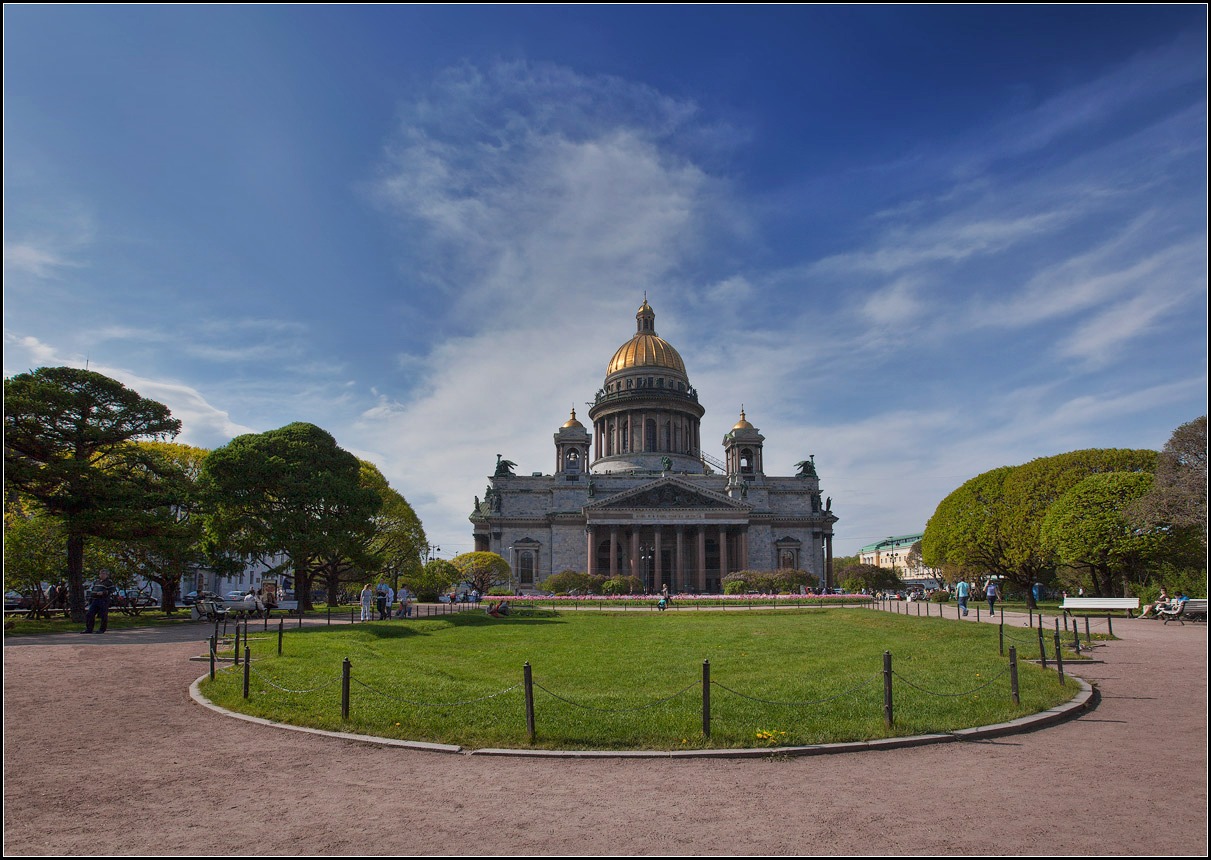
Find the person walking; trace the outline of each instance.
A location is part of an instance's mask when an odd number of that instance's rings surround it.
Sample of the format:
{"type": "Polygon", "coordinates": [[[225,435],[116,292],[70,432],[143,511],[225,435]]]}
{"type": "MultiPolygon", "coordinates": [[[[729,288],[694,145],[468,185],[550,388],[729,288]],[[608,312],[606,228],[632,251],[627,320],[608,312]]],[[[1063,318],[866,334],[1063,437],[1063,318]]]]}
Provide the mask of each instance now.
{"type": "Polygon", "coordinates": [[[967,616],[969,611],[968,608],[968,599],[970,595],[971,585],[964,579],[960,579],[955,588],[957,602],[962,616],[967,616]]]}
{"type": "Polygon", "coordinates": [[[995,616],[995,605],[998,600],[1002,598],[996,580],[990,578],[987,583],[986,588],[986,597],[989,607],[990,614],[995,616]]]}
{"type": "Polygon", "coordinates": [[[102,570],[99,578],[91,587],[89,593],[89,602],[85,616],[86,629],[79,632],[89,634],[97,633],[103,634],[107,631],[108,609],[117,588],[112,581],[110,571],[102,570]],[[95,620],[100,617],[100,630],[94,630],[95,620]]]}
{"type": "Polygon", "coordinates": [[[360,594],[361,612],[361,622],[372,620],[375,594],[368,581],[360,594]]]}

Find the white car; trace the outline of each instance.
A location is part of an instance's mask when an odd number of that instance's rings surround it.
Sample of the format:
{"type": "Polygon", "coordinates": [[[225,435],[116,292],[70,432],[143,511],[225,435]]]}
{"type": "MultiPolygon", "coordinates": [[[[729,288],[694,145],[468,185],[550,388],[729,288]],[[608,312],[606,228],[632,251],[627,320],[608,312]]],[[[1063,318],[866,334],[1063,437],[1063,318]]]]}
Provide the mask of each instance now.
{"type": "Polygon", "coordinates": [[[242,602],[247,592],[241,591],[229,591],[224,596],[224,601],[235,602],[242,602]]]}

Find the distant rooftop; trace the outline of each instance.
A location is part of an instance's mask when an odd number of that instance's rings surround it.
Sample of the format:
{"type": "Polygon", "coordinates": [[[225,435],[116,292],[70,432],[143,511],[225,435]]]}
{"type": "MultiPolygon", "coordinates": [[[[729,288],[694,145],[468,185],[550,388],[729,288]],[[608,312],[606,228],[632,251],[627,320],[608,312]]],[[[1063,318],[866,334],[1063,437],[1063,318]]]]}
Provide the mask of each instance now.
{"type": "Polygon", "coordinates": [[[903,546],[909,547],[923,538],[923,533],[915,533],[911,534],[898,536],[890,536],[880,541],[864,546],[859,550],[859,554],[868,552],[881,551],[903,546]]]}

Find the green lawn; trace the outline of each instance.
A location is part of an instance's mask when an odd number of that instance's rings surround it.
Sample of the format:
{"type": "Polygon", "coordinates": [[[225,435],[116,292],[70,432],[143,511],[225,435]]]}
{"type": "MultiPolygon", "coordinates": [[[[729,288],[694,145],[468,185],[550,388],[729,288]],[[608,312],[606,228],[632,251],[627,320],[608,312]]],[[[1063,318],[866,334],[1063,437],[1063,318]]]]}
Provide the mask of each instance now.
{"type": "Polygon", "coordinates": [[[409,621],[286,631],[283,657],[277,657],[277,634],[252,630],[251,698],[242,699],[242,670],[225,669],[201,687],[206,696],[227,708],[284,722],[390,737],[458,744],[470,747],[529,747],[524,708],[523,663],[531,663],[535,685],[536,748],[661,749],[811,744],[943,731],[1009,720],[1068,700],[1075,687],[1060,688],[1056,675],[1020,661],[1021,707],[1011,703],[1006,659],[998,654],[997,627],[860,610],[830,610],[668,613],[544,613],[498,620],[476,613],[409,621]],[[883,725],[883,651],[893,654],[895,727],[883,725]],[[702,661],[709,660],[711,680],[711,738],[702,737],[702,661]],[[340,670],[345,656],[351,660],[351,709],[348,721],[341,721],[340,670]]]}

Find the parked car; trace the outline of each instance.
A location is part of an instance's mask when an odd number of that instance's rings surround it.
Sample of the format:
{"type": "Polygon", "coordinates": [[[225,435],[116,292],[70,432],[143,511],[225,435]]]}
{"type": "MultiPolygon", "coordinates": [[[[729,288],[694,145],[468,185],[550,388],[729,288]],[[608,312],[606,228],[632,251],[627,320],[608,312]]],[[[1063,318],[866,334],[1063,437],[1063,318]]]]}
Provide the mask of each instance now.
{"type": "Polygon", "coordinates": [[[119,589],[116,596],[119,601],[126,601],[135,606],[146,607],[153,607],[158,605],[158,602],[152,594],[148,592],[135,589],[119,589]]]}
{"type": "Polygon", "coordinates": [[[30,600],[16,591],[6,591],[4,597],[4,607],[5,611],[9,611],[29,608],[30,600]]]}
{"type": "Polygon", "coordinates": [[[242,601],[247,593],[246,591],[231,590],[224,595],[223,599],[227,601],[242,601]]]}
{"type": "Polygon", "coordinates": [[[220,596],[212,592],[204,590],[200,592],[195,590],[188,593],[182,597],[181,604],[187,606],[195,604],[200,600],[223,600],[220,596]]]}

